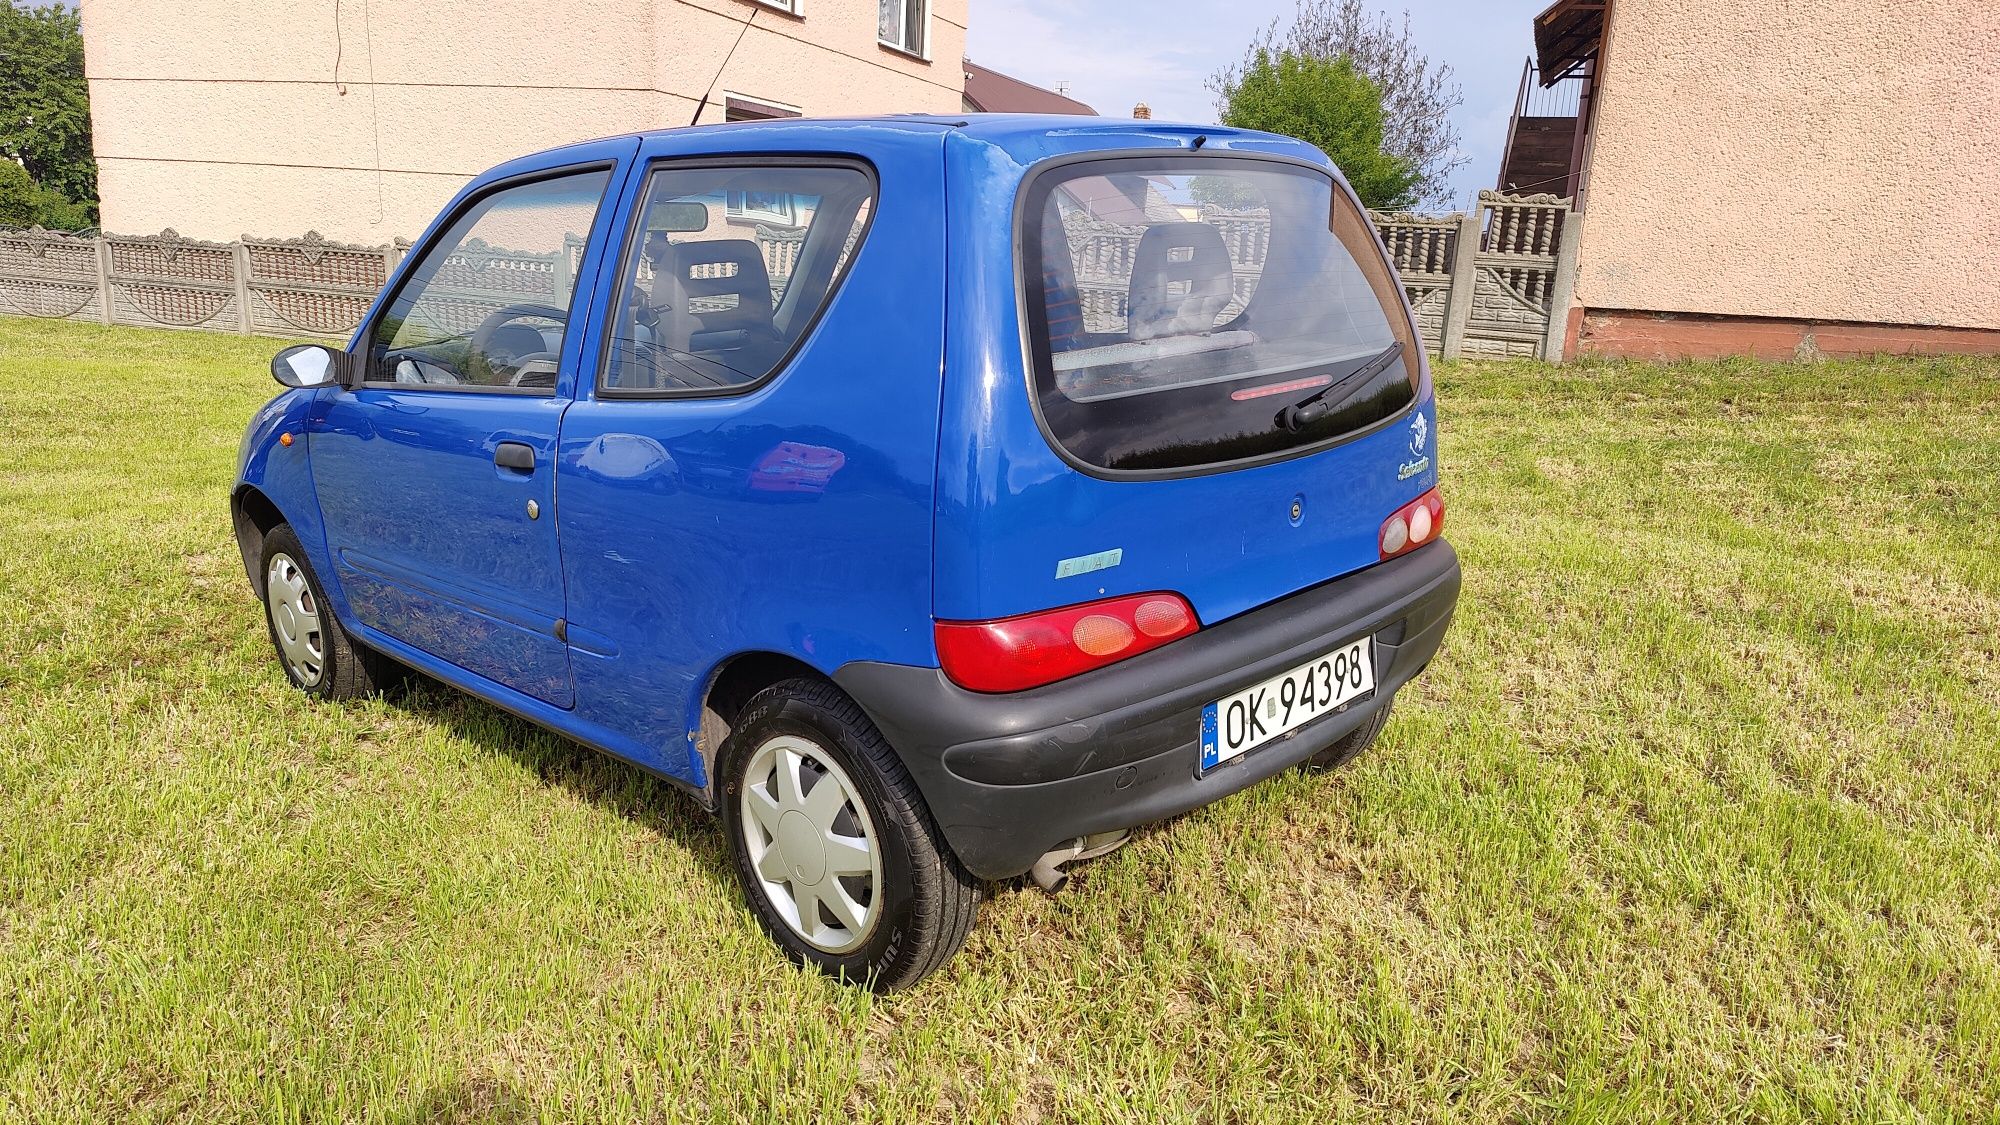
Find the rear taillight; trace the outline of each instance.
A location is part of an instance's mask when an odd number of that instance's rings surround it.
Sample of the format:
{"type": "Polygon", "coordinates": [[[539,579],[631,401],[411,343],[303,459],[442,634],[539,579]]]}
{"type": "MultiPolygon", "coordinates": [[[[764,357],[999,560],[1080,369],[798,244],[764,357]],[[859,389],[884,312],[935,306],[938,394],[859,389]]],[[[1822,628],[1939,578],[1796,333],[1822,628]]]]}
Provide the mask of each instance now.
{"type": "Polygon", "coordinates": [[[1386,559],[1405,553],[1434,540],[1441,534],[1444,520],[1444,507],[1440,494],[1433,488],[1391,515],[1382,526],[1379,539],[1380,557],[1386,559]]]}
{"type": "Polygon", "coordinates": [[[1044,685],[1135,656],[1200,629],[1192,607],[1179,594],[1157,593],[1122,597],[986,622],[936,621],[934,631],[941,666],[952,682],[976,692],[1011,692],[1044,685]]]}

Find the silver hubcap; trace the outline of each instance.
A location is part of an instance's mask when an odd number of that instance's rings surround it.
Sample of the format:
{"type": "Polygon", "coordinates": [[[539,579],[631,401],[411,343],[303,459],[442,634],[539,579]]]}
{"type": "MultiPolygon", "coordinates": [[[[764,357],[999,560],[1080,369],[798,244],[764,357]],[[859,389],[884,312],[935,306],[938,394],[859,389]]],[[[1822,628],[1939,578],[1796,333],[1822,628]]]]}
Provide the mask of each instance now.
{"type": "Polygon", "coordinates": [[[270,560],[266,584],[266,601],[274,634],[286,667],[301,685],[311,687],[319,682],[324,670],[324,640],[318,606],[302,569],[289,555],[279,552],[270,560]]]}
{"type": "Polygon", "coordinates": [[[881,861],[878,837],[854,781],[813,742],[793,735],[778,735],[766,741],[753,753],[741,793],[741,824],[752,868],[767,898],[792,931],[815,948],[833,954],[845,953],[865,943],[880,914],[881,861]]]}

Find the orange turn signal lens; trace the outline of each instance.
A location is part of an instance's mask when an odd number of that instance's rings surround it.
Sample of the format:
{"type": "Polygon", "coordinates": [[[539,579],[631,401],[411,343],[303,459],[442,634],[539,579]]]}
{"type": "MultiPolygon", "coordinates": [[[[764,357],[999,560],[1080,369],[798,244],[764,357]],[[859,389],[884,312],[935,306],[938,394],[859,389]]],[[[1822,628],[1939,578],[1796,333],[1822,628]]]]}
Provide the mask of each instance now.
{"type": "Polygon", "coordinates": [[[1133,627],[1118,618],[1099,614],[1092,614],[1078,620],[1072,630],[1072,638],[1077,648],[1090,656],[1111,656],[1127,648],[1134,640],[1133,627]]]}

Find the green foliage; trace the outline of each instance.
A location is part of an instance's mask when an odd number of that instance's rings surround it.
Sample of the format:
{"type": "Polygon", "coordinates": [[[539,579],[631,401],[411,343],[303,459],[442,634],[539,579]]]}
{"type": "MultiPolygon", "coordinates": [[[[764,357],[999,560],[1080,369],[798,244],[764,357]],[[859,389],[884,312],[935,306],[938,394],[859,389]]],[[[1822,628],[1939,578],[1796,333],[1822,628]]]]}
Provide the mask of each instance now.
{"type": "Polygon", "coordinates": [[[67,200],[93,200],[96,196],[96,170],[93,157],[79,13],[57,5],[21,8],[0,3],[0,155],[21,163],[36,183],[67,200]]]}
{"type": "Polygon", "coordinates": [[[66,199],[59,193],[46,188],[37,187],[35,192],[36,204],[35,224],[50,230],[75,231],[95,226],[95,204],[76,202],[66,199]]]}
{"type": "Polygon", "coordinates": [[[70,201],[57,192],[36,184],[25,169],[10,159],[0,156],[0,227],[41,227],[52,230],[80,230],[94,225],[94,205],[70,201]]]}
{"type": "Polygon", "coordinates": [[[1264,201],[1261,195],[1239,176],[1195,176],[1190,182],[1190,192],[1198,202],[1215,206],[1230,211],[1246,210],[1262,206],[1264,201]]]}
{"type": "Polygon", "coordinates": [[[1403,209],[1413,205],[1420,175],[1408,160],[1384,151],[1385,122],[1381,89],[1359,72],[1345,56],[1329,59],[1259,50],[1239,76],[1232,76],[1221,88],[1222,121],[1229,126],[1261,130],[1295,137],[1318,147],[1340,168],[1366,207],[1387,210],[1403,209]]]}
{"type": "Polygon", "coordinates": [[[0,156],[0,227],[23,227],[33,225],[38,213],[38,200],[34,183],[25,170],[11,160],[0,156]]]}

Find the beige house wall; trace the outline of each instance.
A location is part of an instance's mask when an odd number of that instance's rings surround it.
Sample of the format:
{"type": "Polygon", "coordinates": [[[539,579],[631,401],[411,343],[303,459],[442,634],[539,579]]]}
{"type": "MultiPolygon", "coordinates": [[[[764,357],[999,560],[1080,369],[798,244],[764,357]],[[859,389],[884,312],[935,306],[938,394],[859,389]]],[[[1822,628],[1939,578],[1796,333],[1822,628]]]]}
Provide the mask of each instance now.
{"type": "Polygon", "coordinates": [[[314,228],[330,239],[368,243],[415,237],[470,176],[507,159],[564,142],[686,124],[712,78],[715,86],[702,122],[723,121],[725,91],[820,116],[904,112],[956,113],[962,101],[966,0],[933,0],[926,62],[878,44],[873,0],[800,0],[800,17],[750,0],[262,0],[83,0],[83,20],[104,229],[145,234],[170,227],[192,237],[229,241],[243,234],[289,237],[314,228]]]}
{"type": "Polygon", "coordinates": [[[1991,196],[2000,179],[2000,4],[1987,0],[1613,0],[1587,183],[1577,302],[1586,307],[2000,329],[2000,210],[1991,196]]]}

